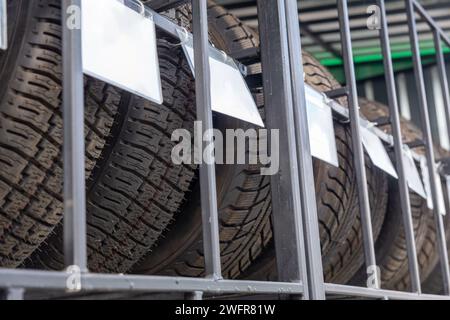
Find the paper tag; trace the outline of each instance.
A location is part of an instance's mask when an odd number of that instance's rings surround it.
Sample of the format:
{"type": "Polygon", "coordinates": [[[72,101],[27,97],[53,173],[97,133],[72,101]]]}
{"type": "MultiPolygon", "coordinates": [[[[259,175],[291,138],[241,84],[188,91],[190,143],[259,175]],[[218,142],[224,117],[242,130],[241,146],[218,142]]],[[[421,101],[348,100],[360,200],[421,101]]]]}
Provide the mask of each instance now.
{"type": "Polygon", "coordinates": [[[163,102],[162,92],[156,41],[155,24],[151,19],[145,17],[116,0],[82,0],[82,30],[83,64],[84,73],[104,81],[159,104],[163,102]]]}
{"type": "MultiPolygon", "coordinates": [[[[421,170],[427,196],[427,206],[431,211],[434,207],[431,190],[431,183],[426,159],[423,157],[420,161],[421,170]]],[[[445,203],[443,193],[441,180],[437,172],[435,172],[435,176],[437,183],[438,208],[438,212],[443,215],[446,215],[445,203]]]]}
{"type": "Polygon", "coordinates": [[[393,177],[398,179],[396,171],[389,157],[383,144],[378,136],[366,128],[360,126],[361,130],[361,138],[364,146],[367,152],[373,163],[373,164],[393,177]]]}
{"type": "Polygon", "coordinates": [[[312,156],[324,161],[336,167],[339,166],[333,121],[331,108],[325,103],[323,95],[312,88],[306,85],[305,88],[307,107],[307,111],[309,135],[312,156]]]}
{"type": "MultiPolygon", "coordinates": [[[[211,110],[264,127],[264,124],[251,93],[236,63],[222,52],[210,46],[209,55],[211,90],[211,110]]],[[[185,34],[180,30],[178,30],[180,38],[183,43],[183,48],[194,75],[195,75],[195,67],[194,58],[193,39],[191,34],[185,34]]]]}
{"type": "Polygon", "coordinates": [[[0,0],[0,49],[5,50],[6,50],[8,46],[7,25],[7,9],[6,0],[0,0]]]}
{"type": "Polygon", "coordinates": [[[407,145],[403,145],[403,156],[405,172],[409,188],[423,198],[427,200],[427,194],[425,190],[419,173],[414,161],[411,151],[407,145]]]}

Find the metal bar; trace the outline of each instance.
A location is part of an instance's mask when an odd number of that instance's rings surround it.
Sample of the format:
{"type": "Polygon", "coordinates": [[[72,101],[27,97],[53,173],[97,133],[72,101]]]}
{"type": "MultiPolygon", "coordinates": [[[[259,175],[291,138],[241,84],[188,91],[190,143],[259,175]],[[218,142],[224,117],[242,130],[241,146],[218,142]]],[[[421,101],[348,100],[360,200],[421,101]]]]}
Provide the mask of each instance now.
{"type": "Polygon", "coordinates": [[[143,3],[147,5],[154,10],[159,12],[175,8],[188,2],[190,0],[142,0],[143,3]]]}
{"type": "MultiPolygon", "coordinates": [[[[376,261],[373,236],[367,181],[366,175],[364,154],[360,131],[360,123],[359,106],[354,66],[349,21],[347,0],[338,0],[338,4],[339,20],[341,28],[341,34],[342,46],[345,74],[349,91],[348,99],[349,105],[349,115],[351,127],[352,139],[357,182],[359,193],[358,192],[361,217],[362,231],[364,243],[364,249],[367,271],[371,268],[376,268],[376,261]]],[[[370,274],[375,281],[375,286],[380,287],[379,276],[376,272],[370,274]]]]}
{"type": "Polygon", "coordinates": [[[201,291],[193,291],[195,292],[190,292],[185,294],[185,299],[188,300],[200,301],[203,300],[203,292],[201,291]]]}
{"type": "Polygon", "coordinates": [[[415,0],[413,0],[412,3],[414,11],[418,13],[429,25],[432,29],[439,33],[439,34],[442,38],[447,44],[449,47],[450,45],[450,39],[447,35],[442,29],[435,21],[433,17],[431,17],[421,4],[420,4],[415,0]]]}
{"type": "Polygon", "coordinates": [[[410,149],[414,149],[423,147],[425,146],[424,141],[419,139],[415,139],[415,140],[408,142],[406,144],[410,149]]]}
{"type": "MultiPolygon", "coordinates": [[[[209,159],[204,159],[200,165],[200,181],[204,253],[206,276],[216,279],[222,278],[221,272],[220,247],[216,185],[215,166],[214,155],[208,154],[209,159]]],[[[202,0],[192,0],[194,48],[196,72],[195,81],[197,113],[197,118],[201,123],[205,131],[210,131],[213,127],[211,104],[210,85],[209,48],[207,5],[206,1],[202,0]]],[[[204,146],[213,144],[213,136],[208,136],[208,141],[203,141],[203,132],[200,132],[199,146],[200,154],[196,155],[202,159],[204,146]]]]}
{"type": "Polygon", "coordinates": [[[7,9],[6,0],[0,0],[0,50],[7,50],[8,44],[7,22],[7,9]]]}
{"type": "MultiPolygon", "coordinates": [[[[266,294],[272,293],[279,294],[295,294],[299,295],[303,293],[303,285],[300,281],[295,283],[283,282],[251,281],[239,280],[222,280],[203,278],[168,277],[162,276],[145,276],[102,274],[85,273],[81,275],[81,280],[83,291],[122,291],[145,292],[181,292],[185,293],[190,292],[231,293],[266,294]]],[[[28,270],[22,269],[0,269],[0,288],[22,287],[27,289],[60,290],[65,290],[68,274],[64,272],[28,270]]]]}
{"type": "Polygon", "coordinates": [[[23,288],[19,288],[11,287],[12,288],[5,289],[3,293],[3,295],[1,299],[6,300],[16,300],[14,301],[24,300],[24,295],[25,291],[23,288]]]}
{"type": "Polygon", "coordinates": [[[304,22],[298,19],[296,19],[300,22],[301,26],[301,32],[305,35],[310,37],[315,43],[319,45],[327,51],[333,54],[335,57],[340,58],[341,56],[340,52],[334,48],[331,44],[323,40],[321,36],[312,31],[308,24],[304,22]]]}
{"type": "Polygon", "coordinates": [[[346,86],[330,90],[325,92],[328,98],[333,99],[334,99],[346,96],[344,97],[346,97],[349,95],[349,91],[347,87],[346,86]]]}
{"type": "Polygon", "coordinates": [[[411,205],[403,155],[403,145],[399,110],[396,89],[389,38],[385,4],[385,0],[377,0],[381,13],[381,23],[380,36],[384,61],[385,75],[390,114],[390,119],[392,131],[398,178],[398,183],[400,194],[400,198],[405,236],[406,240],[411,283],[411,291],[420,293],[421,289],[418,263],[411,209],[411,205]]]}
{"type": "Polygon", "coordinates": [[[434,34],[434,39],[436,55],[436,61],[439,75],[440,83],[443,95],[445,112],[447,127],[447,133],[450,138],[450,98],[448,81],[446,68],[445,61],[443,53],[440,34],[434,29],[433,36],[434,34]]]}
{"type": "Polygon", "coordinates": [[[81,19],[81,0],[63,0],[62,6],[63,32],[63,117],[64,141],[63,145],[64,165],[64,244],[65,262],[67,266],[75,265],[83,272],[87,270],[86,243],[85,167],[84,115],[84,97],[81,41],[81,28],[74,27],[70,28],[66,21],[76,15],[81,19]]]}
{"type": "Polygon", "coordinates": [[[277,143],[284,156],[280,157],[279,170],[277,174],[271,176],[272,207],[273,213],[273,223],[279,281],[298,282],[302,281],[305,287],[305,293],[304,298],[309,299],[308,280],[304,242],[300,188],[296,146],[296,133],[293,125],[294,121],[292,87],[288,41],[286,30],[286,10],[284,0],[269,1],[265,0],[257,0],[258,9],[261,47],[261,55],[264,89],[266,125],[269,130],[279,130],[279,141],[271,141],[271,143],[277,143]]]}
{"type": "Polygon", "coordinates": [[[434,145],[433,143],[430,125],[429,112],[427,103],[425,86],[418,41],[416,24],[414,6],[414,0],[405,0],[411,44],[413,55],[414,70],[422,120],[422,129],[425,146],[429,177],[430,181],[430,186],[434,208],[434,214],[438,239],[438,245],[440,257],[441,269],[444,285],[444,291],[448,296],[450,285],[450,272],[448,262],[448,256],[446,240],[442,216],[438,211],[439,202],[438,189],[437,185],[435,156],[433,150],[434,145]]]}
{"type": "Polygon", "coordinates": [[[327,295],[336,295],[353,296],[380,299],[407,300],[405,299],[414,300],[449,300],[449,296],[435,295],[423,294],[407,292],[395,291],[379,289],[374,289],[368,288],[326,283],[325,286],[327,295]]]}
{"type": "Polygon", "coordinates": [[[291,73],[294,119],[294,126],[296,133],[297,153],[300,187],[301,206],[303,221],[303,228],[305,252],[307,259],[307,266],[309,298],[315,300],[325,300],[325,294],[323,285],[324,281],[323,275],[319,228],[316,203],[315,188],[308,124],[306,98],[300,34],[300,29],[298,21],[298,5],[296,0],[285,0],[285,9],[291,73]]]}
{"type": "Polygon", "coordinates": [[[391,124],[391,118],[388,116],[381,116],[383,117],[379,117],[371,121],[378,127],[386,126],[391,124]]]}

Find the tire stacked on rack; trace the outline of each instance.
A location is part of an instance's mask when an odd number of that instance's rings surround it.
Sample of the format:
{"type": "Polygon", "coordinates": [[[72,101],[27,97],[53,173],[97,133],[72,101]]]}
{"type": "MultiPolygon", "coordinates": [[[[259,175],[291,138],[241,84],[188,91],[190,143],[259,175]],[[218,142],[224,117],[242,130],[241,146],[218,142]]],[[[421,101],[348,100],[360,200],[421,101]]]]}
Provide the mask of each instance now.
{"type": "MultiPolygon", "coordinates": [[[[423,273],[421,279],[423,284],[422,289],[423,293],[438,294],[444,294],[444,280],[441,271],[438,243],[435,220],[433,216],[429,221],[428,228],[426,234],[426,240],[423,251],[427,259],[427,268],[423,273]]],[[[448,254],[450,254],[450,216],[448,212],[443,218],[444,222],[444,227],[446,238],[448,254]]],[[[440,150],[440,155],[448,158],[450,155],[448,151],[440,150]]],[[[450,204],[447,202],[446,206],[447,210],[450,208],[450,204]]],[[[447,187],[445,187],[444,192],[448,192],[447,187]]]]}
{"type": "MultiPolygon", "coordinates": [[[[424,252],[419,255],[419,264],[423,260],[426,267],[421,274],[422,286],[422,290],[424,293],[435,294],[444,294],[444,280],[441,271],[436,225],[434,214],[428,220],[424,246],[422,250],[424,252]]],[[[448,254],[450,254],[450,214],[448,213],[443,217],[444,227],[446,238],[448,254]]],[[[450,151],[444,149],[438,146],[435,149],[439,158],[450,158],[450,151]]],[[[446,196],[443,197],[447,199],[446,206],[447,210],[450,208],[450,204],[446,196]]],[[[444,195],[448,193],[447,186],[444,186],[444,195]]]]}
{"type": "MultiPolygon", "coordinates": [[[[322,258],[324,277],[325,282],[332,283],[346,284],[355,276],[364,263],[364,258],[362,234],[362,228],[360,218],[360,209],[356,200],[353,206],[345,208],[344,212],[341,213],[341,223],[346,225],[341,234],[337,236],[332,246],[327,247],[322,244],[324,230],[321,223],[320,227],[322,250],[322,258]]],[[[368,183],[368,188],[372,218],[372,225],[374,240],[378,238],[382,226],[387,205],[387,175],[374,166],[366,154],[366,168],[368,183]]],[[[254,263],[241,277],[246,279],[257,280],[277,280],[277,267],[276,263],[274,246],[272,242],[263,252],[254,263]]],[[[351,141],[350,133],[348,131],[348,140],[343,140],[337,135],[336,140],[340,164],[340,168],[347,166],[353,170],[353,160],[352,157],[344,158],[342,152],[342,147],[347,146],[351,141]]],[[[317,203],[319,219],[320,220],[323,213],[320,209],[323,204],[317,203]]],[[[335,122],[335,129],[337,134],[340,124],[335,122]]],[[[354,178],[354,170],[348,172],[354,178]]],[[[346,191],[349,186],[345,185],[346,191]]],[[[357,181],[352,181],[355,185],[357,181]]]]}
{"type": "MultiPolygon", "coordinates": [[[[430,219],[428,227],[426,247],[425,246],[424,251],[428,253],[427,259],[428,265],[427,272],[424,273],[421,278],[423,283],[422,288],[423,293],[435,294],[445,294],[444,287],[444,280],[441,271],[439,252],[437,241],[437,237],[436,228],[435,224],[434,219],[430,219]]],[[[448,255],[450,252],[450,220],[448,212],[444,218],[444,222],[447,244],[448,255]]]]}
{"type": "MultiPolygon", "coordinates": [[[[87,240],[88,266],[91,271],[120,273],[128,271],[135,262],[148,252],[179,208],[195,174],[195,166],[174,166],[171,161],[171,152],[175,143],[171,141],[171,134],[175,129],[184,128],[193,131],[194,111],[194,90],[190,70],[181,48],[173,45],[161,35],[158,41],[158,46],[164,102],[161,106],[136,96],[124,95],[113,124],[105,143],[106,147],[97,151],[99,160],[87,187],[87,240]]],[[[25,263],[25,267],[62,270],[64,266],[62,239],[63,229],[61,223],[42,246],[25,263]]],[[[53,26],[49,31],[58,41],[60,46],[59,5],[60,1],[36,1],[29,1],[39,7],[45,16],[53,13],[52,17],[42,21],[53,26]],[[43,2],[50,7],[42,7],[43,2]]],[[[87,121],[92,121],[92,115],[87,121]]]]}
{"type": "MultiPolygon", "coordinates": [[[[377,265],[380,267],[381,277],[381,287],[387,289],[400,290],[404,290],[408,288],[410,283],[406,242],[403,224],[402,213],[397,179],[390,179],[388,197],[388,206],[384,223],[379,237],[375,244],[377,265]]],[[[426,200],[415,193],[410,191],[411,209],[417,252],[420,253],[419,258],[420,269],[425,270],[427,264],[426,259],[422,249],[426,240],[426,232],[430,217],[430,212],[427,207],[426,200]]],[[[360,98],[360,102],[361,112],[368,120],[376,123],[377,120],[389,116],[389,111],[387,107],[380,103],[360,98]]],[[[409,122],[402,119],[401,123],[403,140],[412,141],[421,137],[420,131],[409,122]]],[[[351,282],[356,285],[365,285],[364,270],[360,271],[351,282]]]]}
{"type": "MultiPolygon", "coordinates": [[[[61,54],[60,1],[53,0],[9,0],[7,3],[9,50],[0,52],[0,267],[17,267],[44,241],[61,219],[62,215],[62,159],[61,148],[63,137],[61,110],[61,54]]],[[[97,164],[120,107],[126,103],[127,95],[122,95],[120,91],[99,81],[86,77],[84,82],[85,100],[86,177],[92,182],[92,172],[96,170],[97,164]]]]}
{"type": "MultiPolygon", "coordinates": [[[[262,251],[267,251],[272,239],[270,177],[259,175],[259,166],[217,166],[222,271],[225,277],[232,278],[238,277],[252,264],[257,260],[262,251]]],[[[351,278],[344,271],[351,264],[356,272],[362,262],[362,248],[360,240],[360,233],[356,227],[359,222],[356,185],[353,167],[350,132],[347,124],[336,123],[336,138],[338,143],[340,167],[335,168],[315,159],[314,167],[323,254],[327,263],[327,273],[329,277],[344,282],[351,278]]],[[[153,274],[158,273],[187,276],[199,276],[203,274],[204,266],[201,233],[201,218],[198,195],[194,193],[190,202],[186,204],[183,214],[178,217],[153,252],[145,258],[134,268],[135,272],[153,274]]],[[[209,24],[212,43],[232,56],[239,53],[243,50],[260,46],[257,35],[221,7],[208,1],[209,24]]],[[[377,173],[371,166],[369,177],[374,209],[374,232],[376,236],[382,224],[385,209],[387,181],[385,176],[377,173]]],[[[330,90],[339,86],[332,76],[309,55],[304,52],[303,57],[306,82],[320,91],[330,90]]],[[[264,108],[261,84],[261,66],[256,56],[241,60],[250,67],[249,86],[264,117],[264,108]]],[[[216,127],[223,129],[239,127],[248,128],[250,125],[221,118],[216,120],[216,127]]]]}
{"type": "MultiPolygon", "coordinates": [[[[377,263],[381,270],[381,288],[404,291],[411,289],[411,283],[408,262],[407,249],[402,216],[402,212],[397,180],[391,179],[389,185],[389,196],[387,213],[379,238],[376,243],[377,263]]],[[[438,292],[441,283],[439,270],[433,271],[433,267],[438,269],[438,252],[436,240],[435,224],[432,211],[428,209],[426,200],[410,190],[411,209],[419,269],[420,280],[430,279],[425,283],[424,292],[438,292]]],[[[360,99],[361,110],[368,120],[372,121],[389,116],[388,107],[377,102],[360,99]]],[[[405,119],[401,119],[402,135],[403,141],[413,141],[422,139],[422,132],[415,125],[405,119]]],[[[353,280],[353,284],[363,284],[362,275],[363,269],[353,280]]],[[[445,154],[444,150],[438,148],[438,152],[441,156],[445,154]]],[[[449,230],[448,218],[446,220],[447,235],[449,230]]],[[[423,149],[416,152],[423,154],[423,149]]],[[[390,129],[386,131],[390,133],[390,129]]]]}

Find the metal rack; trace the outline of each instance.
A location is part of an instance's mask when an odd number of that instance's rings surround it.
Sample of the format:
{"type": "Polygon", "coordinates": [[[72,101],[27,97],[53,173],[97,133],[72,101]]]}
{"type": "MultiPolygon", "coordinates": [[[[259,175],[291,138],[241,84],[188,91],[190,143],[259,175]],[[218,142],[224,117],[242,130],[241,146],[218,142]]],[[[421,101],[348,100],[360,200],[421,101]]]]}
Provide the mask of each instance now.
{"type": "MultiPolygon", "coordinates": [[[[412,288],[411,293],[324,283],[315,195],[313,184],[312,163],[307,126],[305,91],[296,0],[258,0],[258,6],[265,99],[268,128],[287,128],[280,131],[280,148],[288,154],[280,162],[280,173],[272,177],[271,183],[280,187],[272,189],[272,200],[275,239],[278,264],[282,266],[278,282],[222,280],[220,256],[215,171],[214,165],[200,165],[200,180],[206,277],[200,278],[99,274],[88,273],[86,251],[86,220],[84,166],[84,138],[76,132],[84,132],[83,79],[81,55],[81,30],[63,28],[64,97],[63,101],[64,123],[64,247],[67,266],[78,266],[82,291],[121,291],[185,293],[187,299],[201,299],[204,293],[285,294],[310,299],[325,299],[327,295],[357,296],[384,299],[449,299],[450,276],[442,215],[438,211],[438,180],[435,175],[436,169],[424,83],[419,52],[415,16],[416,12],[430,25],[434,33],[440,79],[446,105],[447,122],[450,128],[450,101],[441,40],[450,46],[450,40],[415,0],[406,0],[406,4],[417,86],[421,99],[424,139],[434,207],[434,212],[439,238],[439,248],[445,292],[444,296],[421,294],[420,282],[407,183],[402,155],[403,147],[389,42],[384,0],[377,0],[381,13],[382,26],[380,31],[391,114],[390,119],[393,137],[377,132],[382,139],[394,146],[404,225],[406,233],[412,288]]],[[[346,113],[337,107],[333,110],[349,118],[352,131],[362,224],[366,266],[376,265],[362,143],[360,133],[360,119],[350,33],[347,0],[337,0],[341,30],[341,37],[347,86],[342,90],[327,93],[330,97],[347,96],[350,107],[346,113]]],[[[205,0],[192,0],[196,78],[197,116],[207,130],[212,127],[212,119],[208,55],[208,28],[207,5],[205,0]]],[[[0,288],[5,288],[7,298],[22,299],[25,290],[66,290],[69,273],[48,271],[8,269],[0,269],[0,288]]],[[[156,25],[176,37],[176,26],[147,7],[153,15],[156,25]]],[[[149,1],[149,5],[156,9],[174,6],[187,1],[149,1]]],[[[62,0],[63,20],[67,17],[67,8],[74,5],[81,7],[81,0],[62,0]]]]}

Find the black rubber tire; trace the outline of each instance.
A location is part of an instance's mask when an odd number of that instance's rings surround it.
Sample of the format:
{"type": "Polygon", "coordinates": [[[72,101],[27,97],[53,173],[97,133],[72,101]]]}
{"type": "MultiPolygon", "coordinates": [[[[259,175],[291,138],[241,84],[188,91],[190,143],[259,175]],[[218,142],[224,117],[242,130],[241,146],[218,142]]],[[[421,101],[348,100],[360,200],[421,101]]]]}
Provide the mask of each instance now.
{"type": "MultiPolygon", "coordinates": [[[[323,209],[324,203],[318,202],[326,197],[316,185],[318,215],[320,224],[319,228],[321,241],[323,272],[325,281],[330,283],[347,284],[364,264],[364,257],[359,207],[356,199],[351,206],[341,207],[337,212],[341,226],[341,233],[331,234],[327,226],[323,221],[329,212],[323,209]],[[327,237],[330,238],[330,233],[332,238],[332,245],[327,244],[327,237]]],[[[383,222],[387,204],[387,176],[377,168],[375,168],[366,154],[366,168],[369,192],[374,240],[378,238],[383,222]]],[[[277,281],[278,277],[273,240],[249,269],[240,276],[244,279],[277,281]]],[[[355,179],[353,169],[352,154],[346,154],[345,150],[350,150],[351,139],[349,127],[335,122],[336,141],[338,150],[340,169],[350,175],[355,179]]],[[[351,186],[344,184],[344,190],[350,190],[351,186]]],[[[327,188],[337,188],[331,184],[327,188]]]]}
{"type": "MultiPolygon", "coordinates": [[[[218,193],[220,224],[221,256],[223,276],[227,278],[236,278],[254,262],[272,238],[271,217],[270,178],[259,175],[259,166],[218,166],[216,170],[218,179],[218,193]]],[[[316,186],[324,250],[331,253],[337,246],[336,242],[340,241],[342,233],[346,234],[350,229],[357,211],[351,210],[353,216],[347,215],[348,208],[354,207],[357,200],[351,155],[351,148],[345,136],[348,129],[346,125],[340,125],[337,130],[338,137],[344,144],[340,154],[343,165],[339,168],[334,168],[319,161],[314,161],[316,180],[316,186]]],[[[199,205],[198,194],[194,193],[191,201],[187,204],[182,217],[178,218],[169,231],[151,254],[144,259],[134,268],[134,272],[153,274],[158,273],[186,276],[203,276],[204,267],[201,231],[201,217],[199,205]]],[[[232,56],[245,49],[259,46],[259,39],[254,33],[221,7],[209,2],[208,11],[211,40],[215,45],[232,56]]],[[[339,85],[324,68],[308,54],[303,55],[307,83],[322,91],[335,88],[339,85]]],[[[260,77],[261,65],[252,59],[243,59],[243,63],[249,63],[250,79],[260,77]]],[[[249,84],[262,114],[264,117],[262,87],[249,84]]],[[[225,120],[218,120],[215,126],[227,128],[240,125],[246,127],[246,124],[218,123],[225,120]]],[[[385,194],[383,187],[376,186],[377,194],[385,194]]],[[[381,200],[377,202],[382,206],[385,201],[381,200]]],[[[354,250],[348,246],[349,251],[354,250]]]]}
{"type": "MultiPolygon", "coordinates": [[[[267,223],[270,212],[269,187],[269,177],[260,175],[260,167],[256,165],[250,166],[246,165],[216,166],[220,223],[220,234],[223,271],[224,276],[232,278],[238,275],[243,264],[248,264],[252,256],[256,256],[261,247],[269,240],[269,228],[264,227],[267,223]]],[[[133,273],[164,274],[188,276],[199,276],[203,274],[203,254],[201,218],[198,186],[194,186],[194,190],[184,208],[161,240],[152,252],[135,266],[133,273]]],[[[249,30],[242,28],[240,23],[220,7],[208,2],[209,29],[211,41],[218,47],[231,55],[245,47],[255,47],[257,40],[249,30]]],[[[221,116],[214,119],[216,128],[222,129],[243,128],[244,130],[253,126],[230,117],[221,116]]],[[[188,22],[192,20],[190,6],[184,6],[175,11],[177,15],[185,16],[182,20],[188,22]]],[[[258,106],[262,106],[262,97],[259,89],[252,90],[258,106]]],[[[251,66],[248,71],[253,72],[251,66]]],[[[188,27],[189,22],[183,26],[188,27]]]]}
{"type": "MultiPolygon", "coordinates": [[[[422,250],[424,253],[420,256],[419,263],[425,265],[426,267],[421,275],[422,283],[422,290],[424,293],[435,294],[444,294],[443,278],[441,273],[441,269],[439,256],[439,252],[437,244],[437,238],[436,227],[434,217],[431,217],[427,226],[428,228],[426,234],[425,242],[422,250]]],[[[450,216],[448,212],[444,218],[444,227],[446,235],[448,255],[450,252],[450,216]]],[[[447,201],[447,208],[450,207],[447,201]]],[[[445,156],[449,156],[447,152],[445,156]]],[[[443,192],[447,192],[446,188],[443,192]]]]}
{"type": "MultiPolygon", "coordinates": [[[[87,193],[88,268],[92,271],[122,273],[127,271],[144,255],[149,251],[179,209],[195,175],[196,166],[174,165],[171,161],[171,152],[176,143],[171,141],[172,132],[182,127],[193,132],[194,114],[194,89],[190,70],[181,47],[176,47],[165,39],[158,39],[158,48],[164,103],[159,105],[135,96],[131,98],[128,106],[120,109],[120,120],[115,124],[114,129],[107,141],[108,147],[103,151],[102,160],[87,193]]],[[[47,241],[47,245],[31,257],[26,267],[58,269],[64,268],[62,249],[62,227],[59,227],[56,233],[47,241]]]]}
{"type": "MultiPolygon", "coordinates": [[[[410,280],[406,242],[404,231],[398,183],[396,179],[390,179],[389,186],[389,193],[388,207],[385,219],[380,236],[375,244],[377,264],[380,268],[381,276],[381,287],[386,289],[399,290],[408,290],[410,287],[410,280]]],[[[411,212],[413,219],[413,223],[420,270],[424,271],[428,263],[423,247],[426,240],[426,235],[431,213],[426,204],[426,200],[421,197],[414,192],[410,192],[411,212]]],[[[360,99],[361,112],[368,120],[373,121],[390,115],[387,107],[380,103],[364,99],[360,99]]],[[[407,120],[402,119],[402,133],[404,141],[413,141],[421,137],[420,131],[407,120]]],[[[365,285],[365,271],[361,269],[352,281],[353,285],[365,285]]]]}
{"type": "MultiPolygon", "coordinates": [[[[8,18],[8,34],[10,46],[6,52],[0,51],[0,244],[0,267],[17,267],[43,242],[61,220],[63,208],[62,203],[62,159],[61,148],[63,137],[61,111],[61,51],[60,0],[7,0],[8,18]]],[[[86,178],[93,171],[112,126],[121,98],[120,91],[95,79],[85,78],[85,100],[86,178]]]]}

